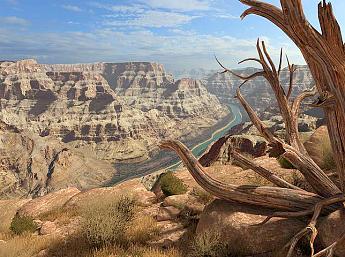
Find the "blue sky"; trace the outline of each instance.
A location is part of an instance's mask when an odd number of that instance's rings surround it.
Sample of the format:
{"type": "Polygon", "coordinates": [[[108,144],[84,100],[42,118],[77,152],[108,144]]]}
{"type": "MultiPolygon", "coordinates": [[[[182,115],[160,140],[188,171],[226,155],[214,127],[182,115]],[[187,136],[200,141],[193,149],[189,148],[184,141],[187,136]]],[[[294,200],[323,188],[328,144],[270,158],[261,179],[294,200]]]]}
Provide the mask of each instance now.
{"type": "MultiPolygon", "coordinates": [[[[213,57],[214,53],[226,64],[232,68],[239,67],[236,63],[243,58],[256,56],[255,43],[258,37],[265,40],[273,56],[278,56],[280,47],[283,47],[294,63],[303,63],[303,59],[291,41],[274,26],[262,18],[251,16],[242,21],[238,18],[245,7],[236,0],[81,0],[0,0],[0,59],[12,59],[34,58],[43,63],[64,63],[97,62],[153,61],[163,63],[169,71],[196,68],[214,69],[218,67],[213,57]]],[[[317,5],[320,0],[303,0],[306,14],[313,24],[317,26],[317,5]]],[[[331,0],[341,27],[345,26],[345,0],[331,0]]],[[[278,0],[265,1],[279,5],[278,0]]]]}

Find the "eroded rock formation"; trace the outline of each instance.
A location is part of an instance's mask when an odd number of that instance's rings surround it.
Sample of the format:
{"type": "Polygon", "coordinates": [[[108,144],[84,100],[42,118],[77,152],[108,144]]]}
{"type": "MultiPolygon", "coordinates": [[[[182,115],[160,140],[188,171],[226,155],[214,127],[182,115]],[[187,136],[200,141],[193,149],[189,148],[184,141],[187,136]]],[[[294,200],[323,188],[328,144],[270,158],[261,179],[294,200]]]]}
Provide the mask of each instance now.
{"type": "Polygon", "coordinates": [[[183,79],[175,82],[171,75],[167,74],[162,65],[153,63],[107,63],[60,65],[40,65],[34,60],[25,60],[16,62],[0,62],[0,118],[7,123],[29,130],[42,136],[54,136],[59,138],[64,142],[87,151],[96,152],[98,158],[112,161],[133,160],[143,160],[148,158],[149,152],[157,147],[157,142],[163,138],[179,138],[184,136],[191,138],[196,136],[193,131],[195,127],[209,127],[228,114],[227,108],[222,106],[215,96],[209,94],[201,82],[189,79],[183,79]]]}

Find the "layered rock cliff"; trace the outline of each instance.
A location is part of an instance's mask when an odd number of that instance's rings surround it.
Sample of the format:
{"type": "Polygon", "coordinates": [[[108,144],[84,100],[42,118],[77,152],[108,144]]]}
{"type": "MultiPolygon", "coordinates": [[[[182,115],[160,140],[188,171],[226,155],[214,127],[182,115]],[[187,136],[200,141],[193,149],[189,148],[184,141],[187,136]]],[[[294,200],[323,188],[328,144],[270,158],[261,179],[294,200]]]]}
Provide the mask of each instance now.
{"type": "MultiPolygon", "coordinates": [[[[215,94],[222,103],[239,103],[234,97],[237,87],[244,81],[229,73],[218,74],[220,73],[215,73],[210,76],[205,77],[204,79],[207,89],[210,93],[215,94]]],[[[246,99],[252,106],[255,110],[262,111],[276,102],[273,92],[265,78],[261,77],[258,77],[247,82],[241,89],[242,92],[246,99]]],[[[303,91],[303,90],[312,88],[314,84],[312,76],[307,66],[299,65],[301,66],[296,66],[296,71],[294,74],[294,85],[292,93],[293,97],[299,92],[303,91]]],[[[289,72],[287,68],[282,70],[280,77],[283,88],[288,88],[289,82],[289,72]]],[[[243,68],[245,69],[233,70],[238,74],[245,76],[250,75],[260,70],[255,68],[243,68]]]]}
{"type": "Polygon", "coordinates": [[[220,104],[216,97],[209,94],[201,82],[189,79],[174,81],[171,75],[167,74],[162,65],[153,63],[107,63],[60,65],[41,65],[32,59],[15,62],[0,62],[0,119],[21,129],[26,128],[42,137],[53,136],[60,138],[63,142],[86,151],[96,152],[98,158],[114,161],[147,159],[151,150],[157,147],[157,142],[163,138],[195,137],[197,128],[209,127],[228,114],[228,110],[220,104]]]}
{"type": "Polygon", "coordinates": [[[110,163],[99,160],[92,154],[69,147],[55,138],[51,137],[41,137],[28,131],[21,130],[16,127],[0,121],[0,199],[19,197],[34,197],[43,195],[49,192],[72,186],[78,187],[80,189],[86,189],[94,187],[99,187],[111,179],[116,170],[113,167],[110,163]]]}

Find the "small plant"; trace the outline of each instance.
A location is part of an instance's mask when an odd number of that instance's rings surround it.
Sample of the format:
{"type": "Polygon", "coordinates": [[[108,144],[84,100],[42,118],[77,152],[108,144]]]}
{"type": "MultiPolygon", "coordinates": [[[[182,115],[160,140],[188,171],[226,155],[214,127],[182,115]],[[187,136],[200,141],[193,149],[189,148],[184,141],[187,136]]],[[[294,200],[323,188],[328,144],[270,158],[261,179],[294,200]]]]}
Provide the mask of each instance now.
{"type": "Polygon", "coordinates": [[[199,187],[194,187],[190,193],[191,195],[195,197],[202,203],[206,205],[207,204],[211,202],[214,198],[212,195],[203,189],[199,187]]]}
{"type": "Polygon", "coordinates": [[[224,257],[228,256],[227,251],[227,247],[223,242],[223,241],[219,232],[213,231],[206,231],[201,234],[196,236],[195,237],[191,244],[190,248],[189,257],[224,257]]]}
{"type": "Polygon", "coordinates": [[[158,234],[159,230],[157,223],[152,217],[148,216],[137,215],[130,223],[128,227],[125,232],[125,236],[129,242],[133,243],[142,244],[146,243],[148,241],[153,238],[158,234]]]}
{"type": "Polygon", "coordinates": [[[173,172],[170,171],[162,175],[159,181],[163,193],[167,196],[183,194],[187,192],[187,187],[183,182],[183,181],[174,175],[173,172]]]}
{"type": "Polygon", "coordinates": [[[287,159],[282,156],[278,157],[277,159],[281,167],[287,169],[295,169],[295,168],[287,159]]]}
{"type": "Polygon", "coordinates": [[[31,217],[22,216],[24,217],[22,217],[18,215],[15,215],[11,222],[10,229],[12,232],[18,235],[20,235],[24,233],[24,232],[28,232],[32,233],[36,231],[38,227],[31,217]]]}
{"type": "Polygon", "coordinates": [[[89,204],[84,210],[82,215],[85,219],[84,224],[84,228],[88,240],[91,245],[97,246],[115,243],[116,244],[121,244],[126,243],[125,235],[127,228],[134,217],[135,213],[136,203],[134,199],[128,196],[121,196],[115,199],[99,201],[89,204]]]}

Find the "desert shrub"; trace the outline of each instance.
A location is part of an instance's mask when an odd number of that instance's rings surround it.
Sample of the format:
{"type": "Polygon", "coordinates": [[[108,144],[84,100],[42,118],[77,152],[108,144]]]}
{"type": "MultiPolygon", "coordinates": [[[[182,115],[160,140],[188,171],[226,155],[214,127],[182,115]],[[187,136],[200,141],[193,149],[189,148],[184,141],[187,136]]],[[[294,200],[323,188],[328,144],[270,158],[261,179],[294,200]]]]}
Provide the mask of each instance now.
{"type": "Polygon", "coordinates": [[[194,187],[190,193],[191,195],[195,197],[202,203],[206,205],[207,204],[211,202],[214,198],[212,195],[203,189],[199,187],[194,187]]]}
{"type": "Polygon", "coordinates": [[[112,256],[123,257],[130,257],[128,256],[135,257],[182,257],[181,253],[177,250],[173,248],[163,250],[151,247],[132,245],[127,249],[125,250],[116,246],[106,246],[102,248],[93,250],[88,256],[89,257],[108,257],[112,256]]]}
{"type": "Polygon", "coordinates": [[[125,243],[125,233],[128,226],[133,219],[134,218],[137,205],[134,199],[129,196],[123,195],[113,199],[102,199],[90,204],[84,208],[82,215],[84,218],[84,228],[88,241],[93,245],[99,245],[119,243],[125,243]]]}
{"type": "Polygon", "coordinates": [[[132,243],[143,244],[153,238],[158,234],[159,230],[157,224],[157,223],[153,218],[149,216],[137,215],[130,223],[127,228],[125,232],[125,236],[128,241],[132,243]]]}
{"type": "Polygon", "coordinates": [[[278,157],[277,159],[281,167],[287,169],[293,169],[295,168],[287,159],[282,156],[278,157]]]}
{"type": "Polygon", "coordinates": [[[187,187],[183,182],[183,181],[174,175],[173,172],[170,171],[162,175],[159,181],[163,193],[167,196],[183,194],[187,192],[187,187]]]}
{"type": "Polygon", "coordinates": [[[48,248],[46,256],[62,257],[73,256],[92,256],[91,254],[99,247],[92,245],[91,245],[85,233],[81,232],[82,233],[75,233],[70,235],[62,240],[59,238],[51,243],[48,248]]]}
{"type": "Polygon", "coordinates": [[[37,230],[37,224],[33,221],[34,220],[30,217],[15,215],[11,222],[10,229],[12,232],[18,235],[22,234],[25,232],[33,233],[34,232],[37,230]]]}
{"type": "Polygon", "coordinates": [[[206,231],[199,235],[196,235],[192,241],[190,246],[189,257],[224,257],[229,256],[227,252],[228,247],[224,244],[222,239],[220,233],[219,233],[215,231],[206,231]]]}

